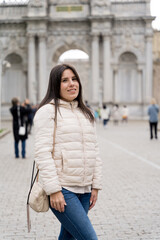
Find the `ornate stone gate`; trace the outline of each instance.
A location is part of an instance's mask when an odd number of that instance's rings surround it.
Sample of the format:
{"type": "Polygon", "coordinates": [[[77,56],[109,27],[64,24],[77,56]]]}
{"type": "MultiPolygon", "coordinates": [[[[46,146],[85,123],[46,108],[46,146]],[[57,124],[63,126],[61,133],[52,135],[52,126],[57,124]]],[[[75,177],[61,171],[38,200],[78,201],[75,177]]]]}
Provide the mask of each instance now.
{"type": "Polygon", "coordinates": [[[5,2],[0,4],[0,58],[2,69],[2,90],[3,116],[7,116],[8,108],[11,98],[17,94],[22,101],[26,96],[34,103],[41,101],[45,94],[50,70],[56,64],[61,54],[65,51],[71,49],[81,49],[89,55],[89,64],[87,84],[88,88],[88,94],[84,97],[93,105],[97,105],[103,102],[108,104],[112,103],[125,104],[129,105],[130,109],[131,115],[143,116],[147,105],[152,95],[152,30],[151,23],[153,19],[150,15],[150,0],[54,0],[43,0],[17,1],[10,0],[10,4],[5,2]],[[10,62],[10,69],[3,63],[9,62],[11,55],[13,62],[10,62]],[[16,58],[18,62],[16,67],[16,58]]]}

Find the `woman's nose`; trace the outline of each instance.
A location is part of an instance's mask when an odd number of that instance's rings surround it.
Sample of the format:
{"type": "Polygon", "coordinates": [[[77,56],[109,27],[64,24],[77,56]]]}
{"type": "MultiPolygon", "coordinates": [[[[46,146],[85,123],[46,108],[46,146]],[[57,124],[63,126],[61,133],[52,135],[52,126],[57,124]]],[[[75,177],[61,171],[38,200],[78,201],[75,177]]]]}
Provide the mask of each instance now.
{"type": "Polygon", "coordinates": [[[69,84],[72,85],[74,84],[74,81],[71,79],[70,78],[69,84]]]}

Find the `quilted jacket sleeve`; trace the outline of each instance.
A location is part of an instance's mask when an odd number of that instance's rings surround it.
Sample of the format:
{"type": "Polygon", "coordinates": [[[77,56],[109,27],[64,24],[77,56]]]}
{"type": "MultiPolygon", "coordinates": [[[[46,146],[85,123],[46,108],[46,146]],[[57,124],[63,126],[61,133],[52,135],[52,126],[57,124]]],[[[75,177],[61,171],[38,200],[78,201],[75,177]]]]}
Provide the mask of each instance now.
{"type": "Polygon", "coordinates": [[[96,125],[94,126],[95,130],[95,150],[96,158],[96,162],[94,170],[93,180],[92,187],[93,188],[101,190],[102,188],[102,161],[100,157],[99,150],[98,142],[97,141],[96,126],[96,125]]]}
{"type": "Polygon", "coordinates": [[[53,144],[54,122],[54,116],[55,114],[53,105],[49,104],[46,104],[38,110],[34,119],[35,135],[35,161],[38,167],[43,186],[43,188],[48,196],[52,193],[57,192],[61,190],[61,188],[57,174],[55,163],[53,158],[52,157],[53,144]]]}

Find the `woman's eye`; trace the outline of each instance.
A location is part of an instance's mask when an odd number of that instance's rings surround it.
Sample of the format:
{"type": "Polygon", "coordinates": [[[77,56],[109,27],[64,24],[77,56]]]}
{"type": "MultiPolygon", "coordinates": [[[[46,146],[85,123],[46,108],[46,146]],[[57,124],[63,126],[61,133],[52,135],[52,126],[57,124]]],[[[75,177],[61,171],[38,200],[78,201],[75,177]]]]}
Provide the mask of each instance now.
{"type": "Polygon", "coordinates": [[[67,79],[63,79],[62,82],[67,82],[67,79]]]}
{"type": "Polygon", "coordinates": [[[77,78],[72,78],[73,81],[77,80],[77,78]]]}

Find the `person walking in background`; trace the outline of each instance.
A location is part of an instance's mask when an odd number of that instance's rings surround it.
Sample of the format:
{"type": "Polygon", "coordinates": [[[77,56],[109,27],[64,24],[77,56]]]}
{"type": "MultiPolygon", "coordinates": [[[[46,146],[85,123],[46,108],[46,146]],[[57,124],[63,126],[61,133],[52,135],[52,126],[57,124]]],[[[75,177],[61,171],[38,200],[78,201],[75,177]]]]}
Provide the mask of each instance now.
{"type": "Polygon", "coordinates": [[[24,104],[24,106],[28,111],[30,113],[26,114],[26,125],[28,134],[31,134],[31,130],[32,128],[34,115],[35,113],[34,114],[34,109],[32,109],[32,107],[30,103],[29,99],[25,99],[24,104]]]}
{"type": "Polygon", "coordinates": [[[104,128],[106,128],[108,122],[110,117],[110,111],[108,107],[104,104],[103,103],[103,107],[100,111],[101,116],[103,123],[104,128]]]}
{"type": "Polygon", "coordinates": [[[97,111],[99,119],[100,122],[101,119],[101,108],[99,106],[96,111],[97,111]]]}
{"type": "Polygon", "coordinates": [[[122,123],[125,122],[127,123],[128,122],[128,118],[129,112],[128,108],[125,104],[122,109],[122,123]]]}
{"type": "Polygon", "coordinates": [[[116,103],[113,107],[112,112],[112,116],[114,125],[118,125],[120,118],[119,105],[117,104],[116,103]]]}
{"type": "Polygon", "coordinates": [[[151,100],[151,104],[148,108],[149,121],[150,129],[150,139],[153,139],[153,128],[154,130],[155,137],[157,140],[158,136],[157,133],[158,123],[158,119],[159,107],[156,103],[156,101],[153,97],[151,100]]]}
{"type": "Polygon", "coordinates": [[[79,76],[75,69],[71,66],[67,64],[62,64],[54,67],[51,71],[49,81],[48,89],[45,97],[40,104],[38,110],[35,115],[34,121],[35,133],[35,161],[38,167],[40,176],[46,193],[49,197],[50,208],[61,223],[61,230],[58,240],[68,240],[73,239],[82,240],[96,240],[98,239],[91,223],[87,215],[89,209],[93,208],[97,200],[98,192],[101,188],[102,180],[102,164],[99,155],[96,137],[94,117],[89,108],[83,103],[82,96],[82,88],[79,76]],[[52,159],[53,143],[53,136],[55,132],[54,156],[52,159]]]}
{"type": "Polygon", "coordinates": [[[19,141],[21,141],[22,147],[22,158],[25,158],[26,156],[26,140],[28,136],[27,131],[26,125],[25,122],[25,116],[28,114],[29,110],[22,106],[21,107],[18,98],[13,98],[12,101],[12,106],[10,109],[11,115],[12,113],[13,121],[13,129],[14,143],[15,157],[18,158],[19,158],[19,141]],[[22,125],[24,128],[24,132],[23,134],[19,132],[19,130],[22,125]]]}
{"type": "Polygon", "coordinates": [[[90,107],[90,105],[89,105],[87,100],[85,100],[85,104],[89,109],[90,107]]]}
{"type": "Polygon", "coordinates": [[[94,112],[95,121],[98,123],[99,123],[99,114],[97,109],[95,109],[94,112]]]}

